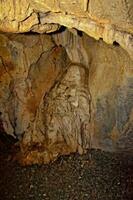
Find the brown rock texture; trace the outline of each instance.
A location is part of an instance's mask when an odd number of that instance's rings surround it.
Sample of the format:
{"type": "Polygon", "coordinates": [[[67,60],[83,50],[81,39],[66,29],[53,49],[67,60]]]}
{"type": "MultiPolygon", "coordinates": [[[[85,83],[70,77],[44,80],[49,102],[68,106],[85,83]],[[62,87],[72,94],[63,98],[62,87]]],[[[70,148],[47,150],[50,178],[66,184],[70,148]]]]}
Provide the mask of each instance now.
{"type": "Polygon", "coordinates": [[[84,153],[87,149],[94,148],[98,148],[110,151],[120,151],[133,152],[133,0],[105,0],[101,1],[97,0],[59,0],[38,0],[7,0],[5,1],[0,1],[0,100],[0,122],[1,130],[19,139],[21,148],[20,159],[22,164],[47,163],[54,160],[60,155],[75,152],[84,153]]]}
{"type": "Polygon", "coordinates": [[[74,28],[82,31],[86,33],[90,36],[96,39],[102,38],[107,43],[111,44],[115,41],[119,43],[130,55],[132,58],[133,53],[133,0],[105,0],[101,1],[97,0],[52,0],[23,0],[25,1],[17,0],[8,0],[4,1],[0,1],[0,30],[3,32],[12,32],[19,33],[31,31],[41,33],[47,33],[55,31],[59,29],[61,25],[65,26],[69,28],[74,28]]]}
{"type": "Polygon", "coordinates": [[[52,41],[50,36],[44,35],[4,35],[0,34],[0,70],[1,74],[0,79],[0,96],[1,94],[0,103],[0,110],[2,113],[3,126],[5,130],[8,134],[20,136],[24,133],[33,121],[35,116],[42,97],[51,87],[54,83],[59,74],[64,70],[63,67],[65,66],[66,62],[65,58],[66,54],[63,48],[57,47],[52,41]]]}

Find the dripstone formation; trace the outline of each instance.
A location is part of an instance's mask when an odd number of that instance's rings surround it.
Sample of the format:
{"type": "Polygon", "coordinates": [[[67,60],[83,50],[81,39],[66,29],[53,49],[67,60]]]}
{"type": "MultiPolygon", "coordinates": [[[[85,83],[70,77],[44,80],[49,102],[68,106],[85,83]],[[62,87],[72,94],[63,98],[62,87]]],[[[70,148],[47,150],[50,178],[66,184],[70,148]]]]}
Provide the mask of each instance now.
{"type": "Polygon", "coordinates": [[[48,163],[54,160],[59,156],[69,154],[75,152],[82,154],[91,148],[99,148],[107,151],[124,152],[133,153],[133,0],[103,0],[101,3],[97,0],[89,1],[73,0],[69,1],[63,0],[52,1],[42,0],[8,1],[0,1],[0,105],[0,122],[1,130],[19,140],[20,148],[19,158],[22,164],[39,164],[48,163]]]}

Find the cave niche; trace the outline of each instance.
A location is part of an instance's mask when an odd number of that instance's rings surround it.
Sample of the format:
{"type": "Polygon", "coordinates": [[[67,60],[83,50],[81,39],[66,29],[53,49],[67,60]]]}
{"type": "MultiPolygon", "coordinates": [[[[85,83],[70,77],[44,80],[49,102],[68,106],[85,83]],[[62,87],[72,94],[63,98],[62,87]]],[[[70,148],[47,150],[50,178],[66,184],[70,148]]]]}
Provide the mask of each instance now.
{"type": "Polygon", "coordinates": [[[11,136],[19,141],[20,150],[18,154],[18,158],[23,165],[34,164],[44,164],[54,160],[61,155],[69,154],[73,152],[84,153],[92,148],[118,152],[122,151],[127,152],[133,152],[133,134],[133,72],[132,70],[133,62],[129,54],[114,41],[114,45],[108,45],[102,40],[95,40],[84,33],[64,28],[59,31],[49,34],[21,34],[0,34],[0,114],[1,131],[11,136]]]}

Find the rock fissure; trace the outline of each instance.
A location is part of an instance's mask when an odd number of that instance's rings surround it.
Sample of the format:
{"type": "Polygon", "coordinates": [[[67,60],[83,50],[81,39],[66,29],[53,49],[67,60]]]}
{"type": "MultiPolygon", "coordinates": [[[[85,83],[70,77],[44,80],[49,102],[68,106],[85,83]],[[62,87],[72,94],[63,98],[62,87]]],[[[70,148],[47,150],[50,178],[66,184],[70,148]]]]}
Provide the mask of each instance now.
{"type": "Polygon", "coordinates": [[[11,75],[6,67],[6,64],[5,64],[3,59],[1,55],[0,57],[2,65],[3,66],[5,71],[9,76],[11,79],[13,78],[12,75],[11,75]]]}

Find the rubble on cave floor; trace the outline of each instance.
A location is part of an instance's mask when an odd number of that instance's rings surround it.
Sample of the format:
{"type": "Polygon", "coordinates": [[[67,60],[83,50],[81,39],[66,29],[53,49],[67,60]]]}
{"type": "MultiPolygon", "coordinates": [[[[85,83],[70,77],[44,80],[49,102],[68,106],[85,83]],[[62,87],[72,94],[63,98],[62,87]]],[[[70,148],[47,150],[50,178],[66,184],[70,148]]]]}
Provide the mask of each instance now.
{"type": "Polygon", "coordinates": [[[85,155],[80,156],[77,154],[72,154],[69,156],[63,156],[59,157],[56,161],[47,165],[43,165],[39,166],[37,165],[22,167],[15,161],[9,157],[12,152],[1,148],[0,155],[0,200],[14,200],[12,199],[21,200],[86,200],[90,199],[95,200],[131,200],[133,196],[133,157],[130,155],[120,155],[112,153],[103,152],[99,150],[92,150],[85,155]]]}

